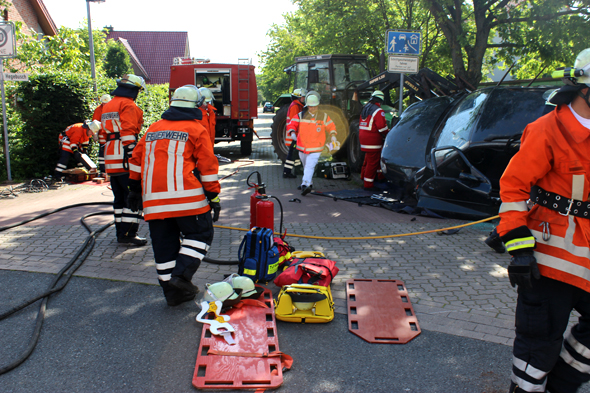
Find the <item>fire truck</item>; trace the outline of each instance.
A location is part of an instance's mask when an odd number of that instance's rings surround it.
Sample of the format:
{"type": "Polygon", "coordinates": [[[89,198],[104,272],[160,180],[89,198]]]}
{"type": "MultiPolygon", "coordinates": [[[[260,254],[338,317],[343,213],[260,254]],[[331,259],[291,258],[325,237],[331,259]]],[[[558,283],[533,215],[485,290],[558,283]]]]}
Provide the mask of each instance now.
{"type": "Polygon", "coordinates": [[[216,110],[216,118],[215,143],[240,141],[240,154],[245,155],[250,155],[252,151],[252,144],[254,131],[253,126],[253,119],[257,118],[257,88],[255,74],[255,67],[251,64],[250,59],[238,59],[238,64],[228,64],[212,63],[207,59],[183,58],[175,58],[170,70],[169,96],[171,97],[176,88],[189,84],[199,87],[207,87],[212,91],[214,98],[213,104],[216,110]]]}

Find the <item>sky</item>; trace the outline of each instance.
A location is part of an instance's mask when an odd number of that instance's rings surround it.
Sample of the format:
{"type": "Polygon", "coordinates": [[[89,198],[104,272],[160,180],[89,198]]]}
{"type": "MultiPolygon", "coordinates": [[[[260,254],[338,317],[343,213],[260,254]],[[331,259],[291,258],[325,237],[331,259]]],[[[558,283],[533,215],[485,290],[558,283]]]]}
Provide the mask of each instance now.
{"type": "MultiPolygon", "coordinates": [[[[212,62],[227,63],[237,63],[238,58],[250,58],[253,64],[258,66],[258,54],[266,49],[269,39],[266,35],[272,24],[284,24],[283,14],[297,9],[289,0],[151,0],[146,1],[132,0],[106,0],[102,3],[90,2],[91,23],[93,29],[99,29],[105,26],[112,26],[115,31],[188,31],[191,58],[209,58],[212,62]]],[[[43,0],[57,27],[64,26],[72,28],[86,27],[87,9],[86,0],[43,0]]]]}

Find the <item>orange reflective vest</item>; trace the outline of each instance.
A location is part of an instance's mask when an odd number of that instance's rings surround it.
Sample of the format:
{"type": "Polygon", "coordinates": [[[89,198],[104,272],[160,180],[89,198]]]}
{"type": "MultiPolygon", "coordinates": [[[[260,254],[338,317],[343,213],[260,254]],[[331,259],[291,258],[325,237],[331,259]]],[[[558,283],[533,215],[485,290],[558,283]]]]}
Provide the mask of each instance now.
{"type": "Polygon", "coordinates": [[[361,151],[370,152],[380,151],[383,146],[383,142],[389,131],[385,117],[385,112],[380,108],[378,104],[374,104],[370,103],[365,107],[361,113],[359,124],[359,139],[361,151]],[[367,106],[372,104],[371,108],[367,106]],[[366,115],[365,119],[362,115],[366,115]]]}
{"type": "Polygon", "coordinates": [[[105,157],[105,169],[108,174],[123,173],[129,172],[123,167],[124,155],[124,146],[135,144],[139,133],[143,124],[143,112],[135,103],[132,98],[116,96],[113,99],[104,105],[101,117],[102,128],[106,134],[105,157]]]}
{"type": "Polygon", "coordinates": [[[138,143],[129,162],[130,179],[141,180],[142,186],[144,217],[146,221],[203,214],[210,210],[205,192],[220,193],[220,187],[218,179],[218,161],[213,152],[208,132],[197,120],[172,121],[163,119],[152,124],[138,143]],[[200,182],[192,172],[196,167],[200,175],[200,182]]]}
{"type": "Polygon", "coordinates": [[[335,124],[326,113],[318,110],[314,116],[309,111],[301,112],[295,115],[287,127],[287,132],[295,131],[297,135],[297,150],[307,154],[322,151],[326,142],[326,132],[332,136],[336,136],[335,124]]]}
{"type": "Polygon", "coordinates": [[[66,128],[64,132],[60,135],[59,140],[61,144],[61,149],[68,152],[72,153],[72,147],[81,148],[87,149],[89,142],[89,138],[87,134],[87,129],[83,127],[83,123],[76,123],[66,128]]]}
{"type": "Polygon", "coordinates": [[[501,237],[511,230],[524,225],[530,229],[536,240],[535,254],[541,275],[570,284],[590,292],[590,219],[564,214],[537,204],[529,212],[527,205],[530,190],[535,185],[547,191],[580,201],[589,201],[590,183],[590,130],[582,126],[572,113],[568,105],[562,105],[553,111],[528,125],[522,135],[520,151],[512,158],[500,181],[500,194],[502,202],[500,209],[501,221],[497,229],[501,237]]]}
{"type": "Polygon", "coordinates": [[[202,120],[198,121],[205,127],[210,137],[211,143],[212,148],[213,148],[215,141],[216,114],[215,109],[212,105],[208,105],[206,110],[202,105],[200,108],[202,115],[202,120]]]}
{"type": "MultiPolygon", "coordinates": [[[[296,115],[303,110],[304,106],[299,100],[300,99],[295,99],[297,100],[292,101],[289,107],[287,113],[286,122],[287,126],[290,122],[295,116],[296,115]]],[[[293,140],[290,132],[287,132],[287,134],[285,137],[285,145],[289,147],[290,147],[291,144],[293,140]]]]}
{"type": "MultiPolygon", "coordinates": [[[[101,121],[101,118],[104,104],[100,104],[94,111],[92,119],[94,122],[94,120],[101,121]]],[[[101,146],[105,144],[106,142],[106,135],[105,131],[101,128],[98,132],[98,141],[101,146]]]]}

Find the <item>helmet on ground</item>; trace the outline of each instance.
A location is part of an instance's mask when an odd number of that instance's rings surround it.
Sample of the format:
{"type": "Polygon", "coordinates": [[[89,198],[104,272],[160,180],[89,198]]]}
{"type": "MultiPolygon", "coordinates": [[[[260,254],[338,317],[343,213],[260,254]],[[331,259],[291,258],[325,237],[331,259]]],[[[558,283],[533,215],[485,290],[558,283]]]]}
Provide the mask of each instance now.
{"type": "Polygon", "coordinates": [[[242,289],[242,298],[258,298],[264,290],[264,289],[260,287],[256,287],[252,279],[248,277],[243,276],[233,273],[224,280],[224,282],[228,282],[234,289],[242,289]]]}
{"type": "Polygon", "coordinates": [[[207,283],[206,286],[206,291],[202,299],[209,302],[218,301],[222,301],[222,308],[230,307],[238,303],[241,299],[241,289],[235,289],[227,282],[221,281],[223,282],[219,282],[211,284],[207,283]]]}
{"type": "Polygon", "coordinates": [[[320,98],[317,95],[313,94],[312,95],[311,92],[307,94],[305,98],[305,102],[306,106],[311,107],[318,106],[320,102],[320,98]]]}
{"type": "Polygon", "coordinates": [[[291,96],[295,98],[301,98],[306,96],[307,92],[308,91],[304,88],[297,88],[299,89],[295,89],[292,93],[291,96]]]}
{"type": "Polygon", "coordinates": [[[379,90],[375,90],[371,95],[371,98],[377,98],[383,101],[384,101],[384,94],[383,92],[379,90]]]}
{"type": "Polygon", "coordinates": [[[136,87],[140,89],[138,90],[143,90],[146,88],[145,81],[141,76],[139,76],[132,74],[124,74],[121,79],[117,79],[116,81],[118,86],[127,86],[136,87]]]}
{"type": "Polygon", "coordinates": [[[104,104],[110,101],[111,100],[111,96],[109,94],[105,94],[100,97],[101,104],[102,103],[104,104]]]}
{"type": "Polygon", "coordinates": [[[197,108],[202,102],[202,95],[200,91],[196,86],[192,85],[186,85],[176,89],[171,99],[170,106],[176,107],[189,108],[197,108]]]}
{"type": "Polygon", "coordinates": [[[583,69],[583,75],[576,78],[576,82],[585,84],[590,87],[590,47],[580,52],[577,57],[574,64],[574,69],[583,69]]]}
{"type": "Polygon", "coordinates": [[[214,99],[213,95],[210,89],[205,87],[198,88],[201,93],[203,97],[204,102],[209,103],[211,103],[214,99]]]}

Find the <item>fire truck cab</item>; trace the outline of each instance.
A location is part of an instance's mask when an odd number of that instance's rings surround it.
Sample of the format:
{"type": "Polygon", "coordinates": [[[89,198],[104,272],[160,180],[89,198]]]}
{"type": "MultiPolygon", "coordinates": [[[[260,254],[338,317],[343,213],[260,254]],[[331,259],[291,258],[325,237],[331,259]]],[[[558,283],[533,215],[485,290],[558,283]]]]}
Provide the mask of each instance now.
{"type": "Polygon", "coordinates": [[[250,64],[250,59],[238,59],[238,64],[228,64],[210,63],[208,59],[182,58],[175,58],[170,70],[169,96],[171,97],[176,88],[189,84],[199,87],[207,87],[212,91],[214,98],[213,104],[216,110],[216,118],[215,143],[240,141],[240,154],[245,155],[250,155],[252,151],[252,143],[254,131],[253,126],[253,119],[257,118],[257,90],[254,66],[250,64]]]}

